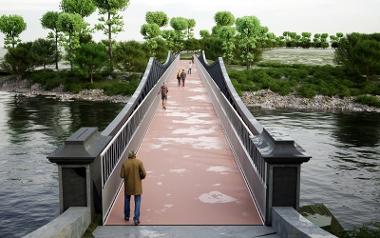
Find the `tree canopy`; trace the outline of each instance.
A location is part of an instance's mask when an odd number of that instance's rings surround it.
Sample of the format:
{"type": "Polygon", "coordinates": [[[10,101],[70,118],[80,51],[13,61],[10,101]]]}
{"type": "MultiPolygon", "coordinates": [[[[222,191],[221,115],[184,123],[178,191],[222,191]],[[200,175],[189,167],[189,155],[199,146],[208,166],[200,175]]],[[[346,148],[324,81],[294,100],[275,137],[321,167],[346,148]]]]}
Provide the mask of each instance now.
{"type": "Polygon", "coordinates": [[[19,35],[26,29],[26,24],[22,16],[16,15],[3,15],[1,16],[0,17],[0,31],[5,34],[4,40],[4,44],[5,48],[11,48],[9,47],[15,48],[16,45],[22,41],[19,39],[19,35]]]}
{"type": "Polygon", "coordinates": [[[93,0],[62,0],[60,7],[65,12],[72,13],[76,13],[82,16],[82,17],[86,17],[92,14],[96,9],[96,7],[93,0]]]}
{"type": "Polygon", "coordinates": [[[151,12],[153,11],[148,11],[146,14],[146,15],[145,19],[148,24],[156,24],[160,27],[166,26],[168,23],[168,18],[167,14],[161,11],[157,11],[151,12]]]}

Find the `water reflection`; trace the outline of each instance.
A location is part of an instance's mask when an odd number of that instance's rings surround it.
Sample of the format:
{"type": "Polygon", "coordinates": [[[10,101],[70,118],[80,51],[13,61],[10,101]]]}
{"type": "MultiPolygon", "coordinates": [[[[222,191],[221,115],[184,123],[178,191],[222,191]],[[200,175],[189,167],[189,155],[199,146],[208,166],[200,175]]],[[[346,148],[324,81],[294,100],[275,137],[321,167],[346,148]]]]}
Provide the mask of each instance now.
{"type": "Polygon", "coordinates": [[[0,92],[0,151],[0,202],[0,237],[20,237],[50,221],[58,214],[58,176],[56,167],[45,158],[72,133],[82,126],[96,126],[103,130],[122,108],[121,104],[91,102],[60,102],[50,98],[39,97],[29,98],[17,96],[8,93],[0,92]]]}
{"type": "Polygon", "coordinates": [[[258,121],[266,127],[278,133],[290,135],[297,143],[301,145],[312,158],[309,162],[302,165],[301,176],[301,204],[324,203],[345,227],[349,228],[353,226],[376,221],[380,221],[380,130],[380,113],[338,113],[316,112],[271,111],[252,108],[251,110],[258,121]]]}
{"type": "Polygon", "coordinates": [[[336,128],[334,134],[341,143],[345,144],[349,144],[353,146],[374,146],[379,143],[380,137],[380,113],[339,113],[335,115],[336,121],[336,128]]]}

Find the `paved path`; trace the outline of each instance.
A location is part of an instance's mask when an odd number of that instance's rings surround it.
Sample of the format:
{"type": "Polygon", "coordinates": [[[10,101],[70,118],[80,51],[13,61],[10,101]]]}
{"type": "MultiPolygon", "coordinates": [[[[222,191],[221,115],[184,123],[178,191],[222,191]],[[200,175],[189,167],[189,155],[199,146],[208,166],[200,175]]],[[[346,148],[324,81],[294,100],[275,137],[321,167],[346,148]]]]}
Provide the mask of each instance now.
{"type": "MultiPolygon", "coordinates": [[[[262,223],[255,205],[251,198],[247,188],[234,160],[233,155],[220,122],[215,112],[205,87],[196,68],[193,65],[193,74],[188,76],[184,87],[178,87],[175,72],[167,83],[169,91],[167,109],[158,108],[138,153],[138,158],[143,160],[147,173],[147,177],[143,182],[143,192],[141,212],[141,225],[261,225],[262,223]]],[[[132,221],[126,223],[123,219],[123,208],[124,192],[121,191],[104,225],[131,225],[132,221]]],[[[189,61],[181,61],[178,67],[186,68],[189,61]]],[[[132,201],[131,207],[135,206],[132,201]]]]}

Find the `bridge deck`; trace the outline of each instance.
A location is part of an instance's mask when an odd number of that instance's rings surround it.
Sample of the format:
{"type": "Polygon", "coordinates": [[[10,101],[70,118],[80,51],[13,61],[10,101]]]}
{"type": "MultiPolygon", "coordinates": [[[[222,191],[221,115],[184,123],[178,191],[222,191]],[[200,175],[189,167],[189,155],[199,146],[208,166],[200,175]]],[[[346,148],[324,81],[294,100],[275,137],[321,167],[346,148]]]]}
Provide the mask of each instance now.
{"type": "MultiPolygon", "coordinates": [[[[141,225],[148,225],[261,225],[262,223],[255,205],[249,193],[246,185],[234,160],[233,155],[220,122],[215,112],[205,87],[201,81],[195,65],[193,65],[193,74],[188,76],[184,87],[178,87],[175,71],[168,82],[168,108],[164,110],[159,106],[148,130],[143,140],[142,146],[138,152],[138,158],[143,161],[147,172],[147,177],[143,182],[143,191],[141,213],[141,225]]],[[[124,221],[123,208],[124,192],[121,190],[104,225],[126,225],[133,223],[124,221]]],[[[178,68],[187,68],[188,61],[180,61],[178,68]]],[[[133,201],[131,207],[133,212],[133,201]]]]}

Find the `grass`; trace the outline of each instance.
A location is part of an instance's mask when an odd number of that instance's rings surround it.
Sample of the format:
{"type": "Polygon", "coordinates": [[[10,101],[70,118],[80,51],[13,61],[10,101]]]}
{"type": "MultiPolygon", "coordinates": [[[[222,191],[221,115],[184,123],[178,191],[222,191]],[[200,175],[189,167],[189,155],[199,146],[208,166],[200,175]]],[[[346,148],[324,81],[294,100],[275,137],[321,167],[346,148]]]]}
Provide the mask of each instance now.
{"type": "Polygon", "coordinates": [[[355,99],[356,102],[366,105],[380,108],[380,99],[374,96],[370,95],[359,95],[361,96],[357,96],[355,99]]]}
{"type": "Polygon", "coordinates": [[[105,94],[110,96],[113,95],[132,95],[139,83],[140,78],[140,74],[133,74],[129,76],[127,80],[123,80],[120,75],[113,75],[117,78],[111,80],[103,79],[107,77],[103,75],[96,75],[93,85],[89,81],[79,74],[68,71],[41,71],[43,70],[30,73],[27,78],[29,78],[33,84],[36,83],[42,85],[43,89],[48,91],[56,88],[63,84],[64,91],[73,93],[77,93],[85,89],[103,89],[105,94]]]}
{"type": "Polygon", "coordinates": [[[275,63],[259,63],[256,68],[246,70],[236,69],[236,67],[228,68],[229,75],[235,87],[239,93],[246,91],[256,91],[262,89],[269,89],[282,95],[287,95],[293,93],[303,97],[311,98],[318,94],[320,95],[346,97],[347,96],[357,96],[365,94],[376,95],[380,95],[380,81],[367,81],[359,76],[349,75],[342,68],[329,65],[318,66],[308,65],[287,65],[275,63]]]}
{"type": "Polygon", "coordinates": [[[376,238],[380,237],[380,223],[371,223],[373,224],[366,225],[360,226],[362,227],[357,227],[352,230],[348,231],[345,231],[343,234],[339,235],[339,237],[344,238],[376,238]]]}

